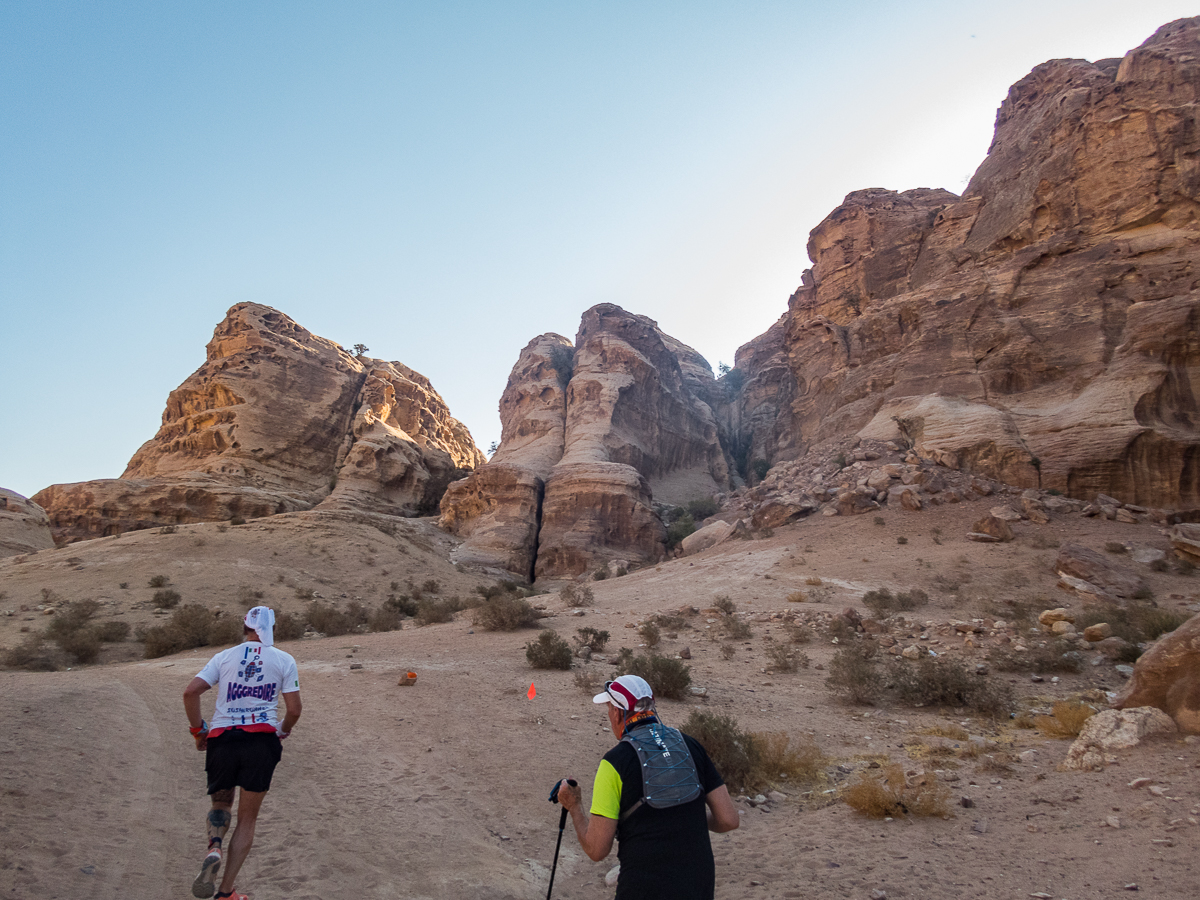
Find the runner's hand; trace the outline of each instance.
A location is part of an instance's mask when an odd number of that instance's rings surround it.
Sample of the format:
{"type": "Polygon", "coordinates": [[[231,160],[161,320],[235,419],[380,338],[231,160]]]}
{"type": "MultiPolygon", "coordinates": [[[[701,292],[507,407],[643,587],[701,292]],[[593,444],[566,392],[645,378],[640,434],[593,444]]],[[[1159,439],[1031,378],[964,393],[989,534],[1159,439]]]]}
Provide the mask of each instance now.
{"type": "Polygon", "coordinates": [[[197,751],[204,751],[206,750],[209,727],[206,721],[202,720],[201,726],[197,730],[189,729],[195,742],[197,751]]]}

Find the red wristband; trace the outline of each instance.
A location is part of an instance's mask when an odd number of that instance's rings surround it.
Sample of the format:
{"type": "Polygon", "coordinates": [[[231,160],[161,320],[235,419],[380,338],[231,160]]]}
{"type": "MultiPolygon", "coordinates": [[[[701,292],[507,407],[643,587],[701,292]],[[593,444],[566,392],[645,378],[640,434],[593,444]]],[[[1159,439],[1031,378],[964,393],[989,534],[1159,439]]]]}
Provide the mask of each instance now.
{"type": "Polygon", "coordinates": [[[194,737],[204,732],[208,731],[208,725],[203,719],[201,725],[197,727],[189,727],[189,731],[194,737]]]}

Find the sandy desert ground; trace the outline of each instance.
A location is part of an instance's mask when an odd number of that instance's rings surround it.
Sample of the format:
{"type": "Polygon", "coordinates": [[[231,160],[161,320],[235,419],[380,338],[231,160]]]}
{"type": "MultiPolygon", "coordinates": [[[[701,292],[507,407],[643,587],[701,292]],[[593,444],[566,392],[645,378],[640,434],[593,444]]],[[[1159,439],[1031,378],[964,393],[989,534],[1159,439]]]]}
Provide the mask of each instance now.
{"type": "MultiPolygon", "coordinates": [[[[1012,544],[972,544],[963,536],[996,498],[916,513],[806,520],[760,540],[729,542],[704,553],[592,584],[597,602],[578,616],[553,594],[532,598],[552,615],[542,622],[567,637],[586,624],[612,632],[609,649],[639,645],[634,626],[651,614],[730,596],[754,633],[724,660],[702,614],[663,647],[670,654],[689,646],[693,681],[708,697],[659,704],[668,724],[681,724],[694,706],[735,716],[742,729],[812,735],[828,758],[828,781],[760,809],[741,798],[742,828],[714,839],[719,897],[730,898],[933,898],[1118,897],[1193,898],[1200,869],[1200,740],[1180,737],[1147,742],[1097,774],[1057,772],[1070,742],[958,711],[846,705],[824,685],[834,646],[824,637],[802,647],[812,665],[793,674],[769,674],[764,639],[783,632],[771,612],[839,612],[871,588],[925,588],[933,600],[911,615],[917,626],[979,616],[1007,599],[1080,607],[1079,600],[1055,588],[1053,544],[1070,539],[1098,549],[1110,541],[1166,549],[1161,529],[1064,515],[1043,526],[1021,523],[1012,544]],[[952,794],[950,818],[869,819],[836,800],[838,785],[872,758],[889,757],[909,769],[934,767],[921,753],[931,728],[954,725],[989,743],[979,755],[937,761],[952,794]],[[1153,778],[1159,793],[1127,786],[1137,777],[1153,778]],[[808,603],[787,602],[797,589],[809,592],[808,603]]],[[[449,623],[385,633],[297,640],[282,645],[299,660],[305,714],[289,742],[238,886],[257,900],[324,898],[537,898],[545,895],[559,817],[546,795],[557,778],[574,774],[589,788],[595,765],[613,739],[572,672],[532,671],[522,650],[534,632],[489,633],[473,627],[469,610],[449,623]],[[407,668],[419,673],[415,686],[396,685],[407,668]]],[[[203,848],[203,761],[186,732],[180,692],[211,653],[207,648],[149,661],[133,641],[105,651],[100,663],[53,673],[0,672],[0,785],[3,797],[0,897],[27,900],[187,897],[203,848]]],[[[396,535],[352,516],[302,514],[262,519],[241,527],[182,526],[173,534],[138,532],[0,562],[0,647],[43,625],[43,588],[64,599],[99,599],[103,613],[137,625],[151,621],[149,577],[164,573],[185,600],[238,612],[249,589],[277,608],[300,611],[297,588],[378,604],[394,581],[439,579],[444,594],[465,594],[492,579],[455,571],[447,560],[453,541],[425,520],[399,521],[396,535]]],[[[1055,682],[1005,674],[1024,709],[1122,683],[1112,665],[1088,666],[1055,682]]],[[[584,857],[567,826],[553,896],[585,900],[612,896],[603,879],[616,857],[594,864],[584,857]]],[[[1161,605],[1183,612],[1200,611],[1200,579],[1139,568],[1161,605]]],[[[983,650],[960,650],[960,638],[932,634],[930,645],[982,661],[983,650]]]]}

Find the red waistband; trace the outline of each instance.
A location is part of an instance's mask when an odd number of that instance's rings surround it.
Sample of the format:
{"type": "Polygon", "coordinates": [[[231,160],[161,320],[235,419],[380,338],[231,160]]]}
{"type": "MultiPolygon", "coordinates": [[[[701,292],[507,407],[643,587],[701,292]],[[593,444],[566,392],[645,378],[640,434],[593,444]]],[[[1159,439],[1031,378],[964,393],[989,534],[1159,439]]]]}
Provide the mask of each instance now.
{"type": "Polygon", "coordinates": [[[276,730],[275,726],[265,723],[259,724],[230,726],[218,728],[214,728],[209,731],[208,738],[216,737],[228,730],[240,730],[254,733],[269,732],[274,733],[276,730]]]}

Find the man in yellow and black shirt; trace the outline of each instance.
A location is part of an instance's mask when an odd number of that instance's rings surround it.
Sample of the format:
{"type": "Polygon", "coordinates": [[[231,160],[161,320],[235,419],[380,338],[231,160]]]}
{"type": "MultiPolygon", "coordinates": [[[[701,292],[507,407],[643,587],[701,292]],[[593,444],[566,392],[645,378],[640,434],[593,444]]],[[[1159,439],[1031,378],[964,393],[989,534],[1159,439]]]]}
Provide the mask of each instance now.
{"type": "Polygon", "coordinates": [[[608,856],[615,837],[619,840],[620,871],[616,900],[712,900],[715,887],[715,866],[708,832],[727,832],[738,827],[739,817],[722,779],[701,745],[694,739],[659,723],[650,684],[638,676],[626,675],[606,684],[605,691],[594,698],[595,703],[606,704],[611,731],[621,741],[602,758],[594,784],[590,818],[583,815],[581,789],[565,780],[559,786],[559,799],[570,813],[581,847],[596,862],[608,856]]]}

